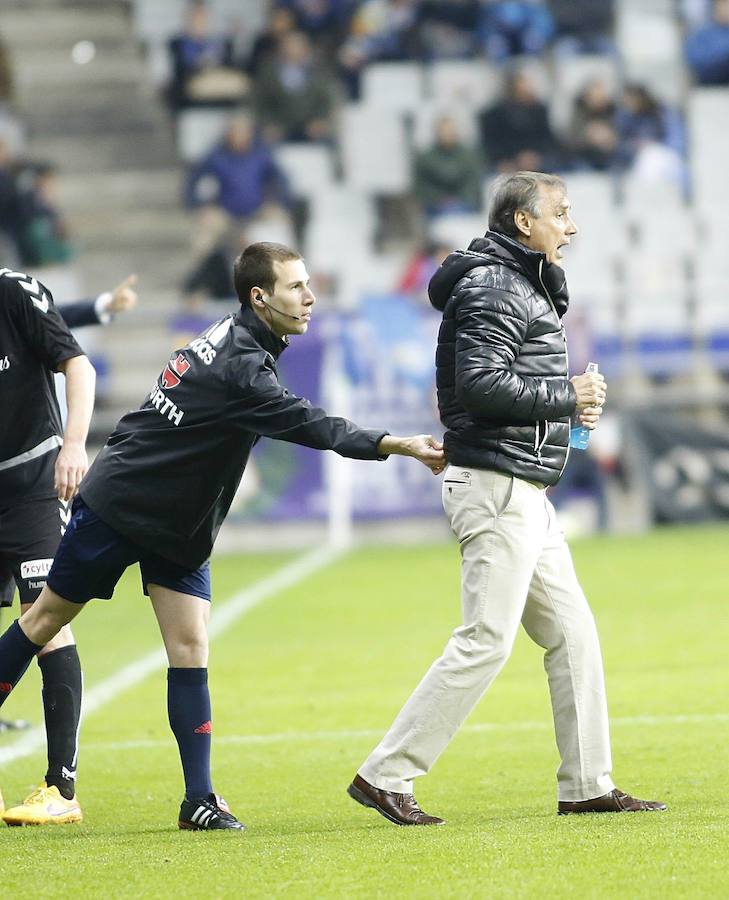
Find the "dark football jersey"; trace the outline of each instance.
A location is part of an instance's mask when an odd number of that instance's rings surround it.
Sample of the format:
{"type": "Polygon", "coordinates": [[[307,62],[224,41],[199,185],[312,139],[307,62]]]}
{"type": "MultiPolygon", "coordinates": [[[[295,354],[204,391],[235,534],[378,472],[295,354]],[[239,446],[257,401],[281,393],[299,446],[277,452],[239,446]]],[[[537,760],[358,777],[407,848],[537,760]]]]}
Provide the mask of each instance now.
{"type": "Polygon", "coordinates": [[[53,467],[62,439],[62,423],[54,388],[53,373],[63,361],[84,354],[55,307],[50,292],[32,276],[5,268],[0,271],[0,509],[21,500],[54,496],[53,467]]]}

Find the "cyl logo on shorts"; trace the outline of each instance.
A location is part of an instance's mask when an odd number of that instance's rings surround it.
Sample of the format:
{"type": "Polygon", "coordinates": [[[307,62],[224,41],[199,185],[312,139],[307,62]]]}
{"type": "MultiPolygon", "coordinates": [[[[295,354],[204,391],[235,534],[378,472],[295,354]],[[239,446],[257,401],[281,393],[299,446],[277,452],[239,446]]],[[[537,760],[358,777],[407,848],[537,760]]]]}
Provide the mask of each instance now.
{"type": "Polygon", "coordinates": [[[25,579],[43,577],[47,577],[54,559],[50,558],[48,559],[43,559],[29,560],[22,563],[20,570],[21,578],[25,579]]]}

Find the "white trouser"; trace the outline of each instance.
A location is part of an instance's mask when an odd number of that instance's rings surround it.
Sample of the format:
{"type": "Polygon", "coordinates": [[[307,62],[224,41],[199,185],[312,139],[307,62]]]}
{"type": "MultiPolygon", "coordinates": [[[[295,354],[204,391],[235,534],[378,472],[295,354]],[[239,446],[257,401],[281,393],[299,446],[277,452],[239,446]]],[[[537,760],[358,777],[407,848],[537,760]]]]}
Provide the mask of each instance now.
{"type": "Polygon", "coordinates": [[[456,628],[441,657],[434,662],[379,744],[358,771],[365,780],[383,790],[411,794],[413,778],[428,772],[509,658],[520,621],[533,641],[545,649],[544,665],[547,672],[558,748],[562,760],[557,773],[559,800],[578,801],[598,797],[612,790],[610,739],[601,653],[594,619],[575,574],[570,552],[556,521],[555,511],[542,486],[493,471],[449,466],[443,481],[443,505],[461,548],[463,625],[456,628]]]}

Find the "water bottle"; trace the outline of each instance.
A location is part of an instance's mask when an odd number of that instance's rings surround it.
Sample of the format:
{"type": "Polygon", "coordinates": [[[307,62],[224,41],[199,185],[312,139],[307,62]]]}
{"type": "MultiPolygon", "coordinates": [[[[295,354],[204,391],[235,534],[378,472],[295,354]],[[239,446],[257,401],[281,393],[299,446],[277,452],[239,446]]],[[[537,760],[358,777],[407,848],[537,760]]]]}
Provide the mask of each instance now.
{"type": "MultiPolygon", "coordinates": [[[[586,450],[588,446],[590,435],[590,429],[583,425],[577,425],[571,428],[570,435],[570,447],[579,450],[586,450]]],[[[594,362],[589,362],[584,373],[598,373],[598,364],[594,362]]]]}

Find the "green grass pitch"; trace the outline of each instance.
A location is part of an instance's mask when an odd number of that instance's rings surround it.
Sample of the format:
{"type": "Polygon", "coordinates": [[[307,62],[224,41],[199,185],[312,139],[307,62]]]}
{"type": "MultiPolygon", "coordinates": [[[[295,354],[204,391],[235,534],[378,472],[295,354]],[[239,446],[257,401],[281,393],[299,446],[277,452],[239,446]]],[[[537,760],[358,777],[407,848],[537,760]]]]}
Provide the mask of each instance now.
{"type": "MultiPolygon", "coordinates": [[[[213,758],[215,785],[249,828],[243,835],[178,832],[174,824],[183,786],[177,753],[166,723],[164,670],[154,673],[87,718],[82,729],[79,793],[86,819],[79,827],[0,829],[0,897],[418,897],[435,898],[540,897],[715,898],[729,896],[729,528],[660,530],[643,537],[602,537],[573,543],[576,565],[600,625],[610,704],[615,780],[624,790],[669,803],[668,813],[560,818],[556,817],[556,756],[541,651],[520,634],[514,656],[431,774],[415,785],[422,807],[449,820],[443,829],[399,829],[345,796],[348,782],[459,621],[458,564],[456,544],[358,549],[251,610],[213,642],[210,671],[215,731],[213,758]]],[[[112,603],[95,603],[75,624],[88,689],[160,643],[136,574],[128,572],[112,603]]],[[[288,563],[292,555],[222,557],[214,561],[215,606],[288,563]]],[[[18,802],[43,776],[42,752],[3,766],[0,781],[7,802],[18,802]]],[[[32,671],[2,712],[39,720],[38,677],[32,671]]],[[[18,738],[4,735],[0,749],[18,738]]]]}

